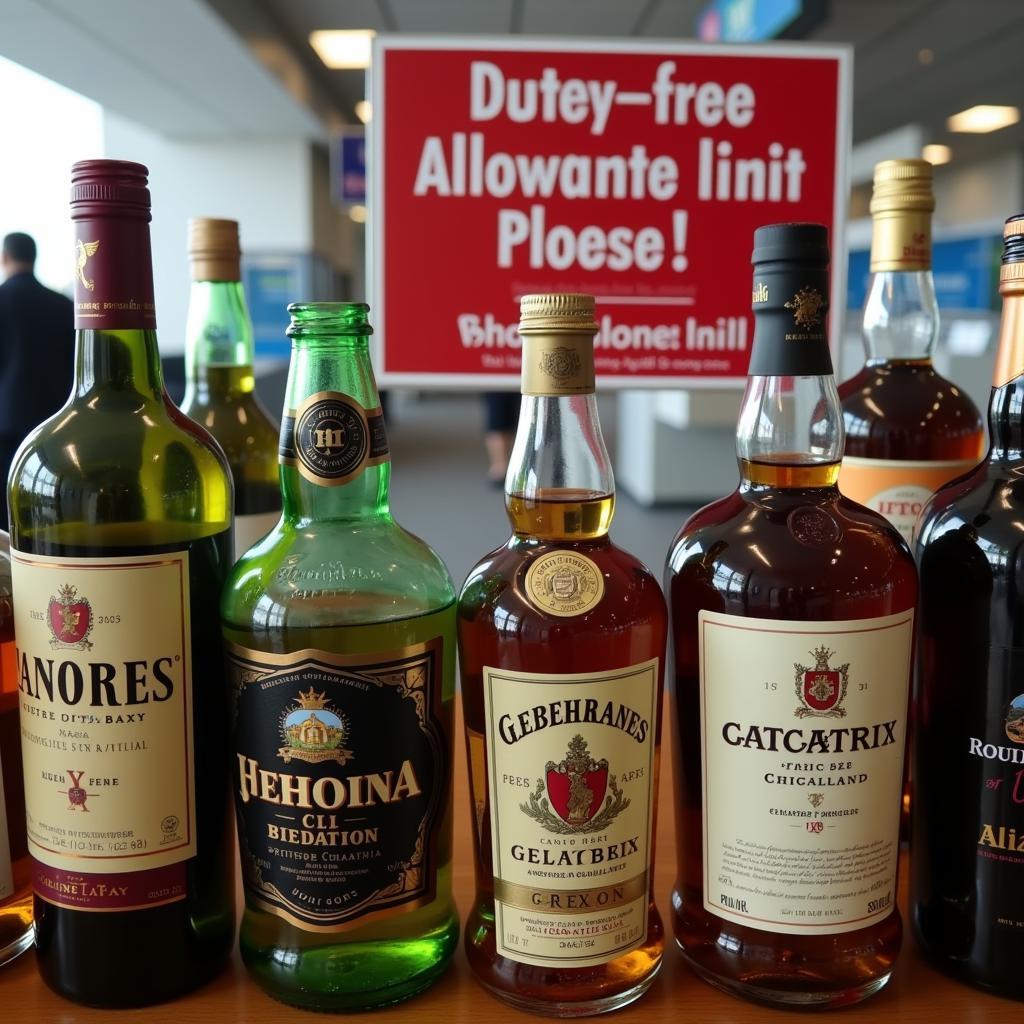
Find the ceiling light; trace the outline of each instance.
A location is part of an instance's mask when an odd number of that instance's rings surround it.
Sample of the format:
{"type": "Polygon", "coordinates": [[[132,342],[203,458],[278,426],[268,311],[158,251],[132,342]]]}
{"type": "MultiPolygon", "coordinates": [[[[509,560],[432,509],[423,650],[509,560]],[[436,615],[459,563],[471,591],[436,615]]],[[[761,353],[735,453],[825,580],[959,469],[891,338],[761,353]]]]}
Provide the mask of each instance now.
{"type": "Polygon", "coordinates": [[[367,220],[367,208],[363,205],[354,205],[349,208],[348,213],[351,220],[356,223],[365,223],[367,220]]]}
{"type": "Polygon", "coordinates": [[[359,120],[364,124],[369,123],[371,119],[372,109],[370,101],[364,99],[357,102],[354,106],[354,111],[359,120]]]}
{"type": "Polygon", "coordinates": [[[930,144],[924,146],[922,150],[922,158],[932,164],[936,166],[949,163],[952,158],[952,151],[950,147],[942,144],[930,144]]]}
{"type": "Polygon", "coordinates": [[[967,133],[989,133],[1017,123],[1021,117],[1018,107],[1010,106],[978,105],[960,112],[948,118],[947,127],[949,131],[967,133]]]}
{"type": "Polygon", "coordinates": [[[370,65],[371,41],[375,34],[372,30],[318,30],[310,33],[309,42],[324,64],[330,69],[359,69],[366,68],[370,65]]]}
{"type": "Polygon", "coordinates": [[[925,65],[931,64],[935,58],[935,54],[933,50],[929,48],[923,48],[918,51],[917,57],[920,64],[925,65]]]}

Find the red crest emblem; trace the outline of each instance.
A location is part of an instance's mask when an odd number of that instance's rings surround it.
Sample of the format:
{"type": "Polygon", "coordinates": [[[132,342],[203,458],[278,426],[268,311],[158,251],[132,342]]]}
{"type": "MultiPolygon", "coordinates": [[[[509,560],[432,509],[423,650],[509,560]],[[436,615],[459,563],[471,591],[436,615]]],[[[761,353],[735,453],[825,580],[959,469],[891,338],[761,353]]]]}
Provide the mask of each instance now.
{"type": "Polygon", "coordinates": [[[571,740],[565,759],[557,763],[549,761],[546,765],[546,788],[552,809],[567,824],[578,827],[587,824],[602,806],[608,786],[609,772],[607,759],[596,761],[591,756],[586,742],[580,735],[571,740]]]}
{"type": "Polygon", "coordinates": [[[814,668],[796,664],[796,691],[801,703],[795,711],[797,717],[817,716],[826,717],[846,717],[846,709],[841,705],[847,694],[849,663],[835,667],[830,666],[829,660],[835,652],[823,646],[811,652],[815,660],[814,668]]]}
{"type": "Polygon", "coordinates": [[[92,643],[87,639],[93,625],[91,606],[86,598],[78,596],[74,586],[67,584],[59,588],[57,596],[51,597],[48,607],[48,622],[52,635],[51,648],[70,647],[86,650],[91,649],[92,643]]]}

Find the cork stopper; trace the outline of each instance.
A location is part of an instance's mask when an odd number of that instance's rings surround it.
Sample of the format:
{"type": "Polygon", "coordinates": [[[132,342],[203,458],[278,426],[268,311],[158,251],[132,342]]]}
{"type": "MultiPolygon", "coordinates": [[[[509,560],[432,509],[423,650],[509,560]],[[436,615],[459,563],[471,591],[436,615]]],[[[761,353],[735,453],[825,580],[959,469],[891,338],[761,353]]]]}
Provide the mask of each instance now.
{"type": "Polygon", "coordinates": [[[209,218],[192,218],[189,222],[189,251],[192,281],[227,281],[234,282],[240,280],[240,251],[238,222],[233,220],[209,218]]]}
{"type": "Polygon", "coordinates": [[[894,159],[880,162],[874,169],[873,192],[869,210],[874,215],[882,212],[906,210],[932,212],[936,208],[932,186],[933,168],[929,162],[921,159],[894,159]]]}
{"type": "Polygon", "coordinates": [[[595,299],[592,295],[573,293],[526,294],[521,298],[519,334],[542,333],[596,333],[598,326],[595,319],[595,299]]]}

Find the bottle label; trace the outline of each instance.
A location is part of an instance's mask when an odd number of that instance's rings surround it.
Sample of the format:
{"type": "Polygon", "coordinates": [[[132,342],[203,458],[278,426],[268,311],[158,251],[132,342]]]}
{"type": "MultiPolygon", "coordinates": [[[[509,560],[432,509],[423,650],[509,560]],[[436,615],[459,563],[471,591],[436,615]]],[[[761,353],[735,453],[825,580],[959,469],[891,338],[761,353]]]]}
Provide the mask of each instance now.
{"type": "Polygon", "coordinates": [[[541,612],[561,617],[573,617],[585,614],[599,603],[605,593],[604,577],[598,565],[587,556],[571,551],[557,551],[542,555],[533,561],[526,574],[525,594],[530,603],[541,612]]]}
{"type": "Polygon", "coordinates": [[[829,305],[828,273],[826,267],[799,267],[769,264],[755,267],[751,306],[755,314],[755,333],[748,374],[758,376],[829,376],[833,371],[826,330],[829,305]]]}
{"type": "Polygon", "coordinates": [[[448,802],[450,713],[441,704],[442,638],[395,651],[346,656],[310,649],[279,655],[228,644],[235,717],[233,756],[244,882],[250,898],[265,910],[306,931],[341,932],[377,918],[417,909],[435,899],[438,835],[448,802]]]}
{"type": "Polygon", "coordinates": [[[931,230],[931,212],[926,210],[890,210],[877,212],[873,215],[870,260],[871,273],[891,271],[929,271],[932,265],[931,230]]]}
{"type": "Polygon", "coordinates": [[[10,844],[9,831],[8,831],[2,767],[0,763],[0,904],[12,895],[14,891],[10,844]]]}
{"type": "Polygon", "coordinates": [[[118,557],[60,558],[12,551],[15,633],[29,849],[33,859],[35,893],[49,902],[81,911],[134,910],[186,898],[186,860],[196,856],[195,782],[193,756],[189,560],[188,551],[118,557]]]}
{"type": "Polygon", "coordinates": [[[75,330],[156,329],[156,323],[148,220],[112,216],[76,220],[73,265],[75,285],[75,330]]]}
{"type": "Polygon", "coordinates": [[[594,360],[594,340],[592,332],[574,333],[529,334],[522,337],[522,394],[539,396],[560,396],[595,393],[594,360]]]}
{"type": "Polygon", "coordinates": [[[367,410],[350,396],[337,392],[318,392],[308,397],[297,409],[286,412],[282,420],[279,461],[283,464],[296,466],[300,474],[310,482],[324,486],[335,486],[347,483],[362,474],[366,468],[389,461],[390,455],[382,408],[367,410]]]}
{"type": "Polygon", "coordinates": [[[742,925],[785,934],[830,934],[857,930],[889,916],[895,905],[903,770],[914,611],[877,618],[833,622],[760,619],[703,611],[699,613],[704,852],[704,908],[714,915],[742,925]]]}
{"type": "Polygon", "coordinates": [[[234,521],[234,548],[236,560],[243,555],[260,540],[277,524],[281,517],[281,513],[277,511],[244,515],[236,515],[234,521]]]}
{"type": "Polygon", "coordinates": [[[647,937],[653,815],[659,662],[655,659],[626,668],[594,673],[552,675],[484,668],[485,718],[497,953],[518,962],[551,967],[587,967],[605,964],[643,945],[647,937]]]}
{"type": "Polygon", "coordinates": [[[839,480],[840,491],[848,498],[884,515],[909,544],[913,542],[916,522],[921,511],[933,493],[946,483],[976,466],[978,460],[957,460],[920,462],[908,460],[888,460],[845,456],[842,462],[839,480]]]}

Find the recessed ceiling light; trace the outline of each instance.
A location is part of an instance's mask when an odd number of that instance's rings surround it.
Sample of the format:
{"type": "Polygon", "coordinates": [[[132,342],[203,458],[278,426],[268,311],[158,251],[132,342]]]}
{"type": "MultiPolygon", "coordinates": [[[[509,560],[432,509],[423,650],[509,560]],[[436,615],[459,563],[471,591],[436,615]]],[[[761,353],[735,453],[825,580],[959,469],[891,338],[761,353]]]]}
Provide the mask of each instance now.
{"type": "Polygon", "coordinates": [[[367,208],[363,205],[354,205],[349,208],[348,213],[351,220],[357,223],[365,223],[367,220],[367,208]]]}
{"type": "Polygon", "coordinates": [[[310,33],[309,42],[324,64],[330,69],[355,69],[366,68],[370,65],[371,41],[375,34],[372,30],[317,30],[310,33]]]}
{"type": "Polygon", "coordinates": [[[364,99],[357,102],[354,106],[354,111],[356,115],[363,124],[367,124],[371,120],[372,110],[370,101],[364,99]]]}
{"type": "Polygon", "coordinates": [[[935,54],[933,50],[929,48],[923,48],[918,51],[917,57],[920,64],[925,65],[931,64],[935,58],[935,54]]]}
{"type": "Polygon", "coordinates": [[[1014,106],[976,105],[947,118],[947,127],[949,131],[967,133],[986,133],[998,130],[1017,123],[1020,119],[1020,110],[1014,106]]]}
{"type": "Polygon", "coordinates": [[[948,163],[952,158],[952,151],[950,147],[942,144],[930,144],[924,146],[922,150],[922,158],[932,164],[937,166],[948,163]]]}

